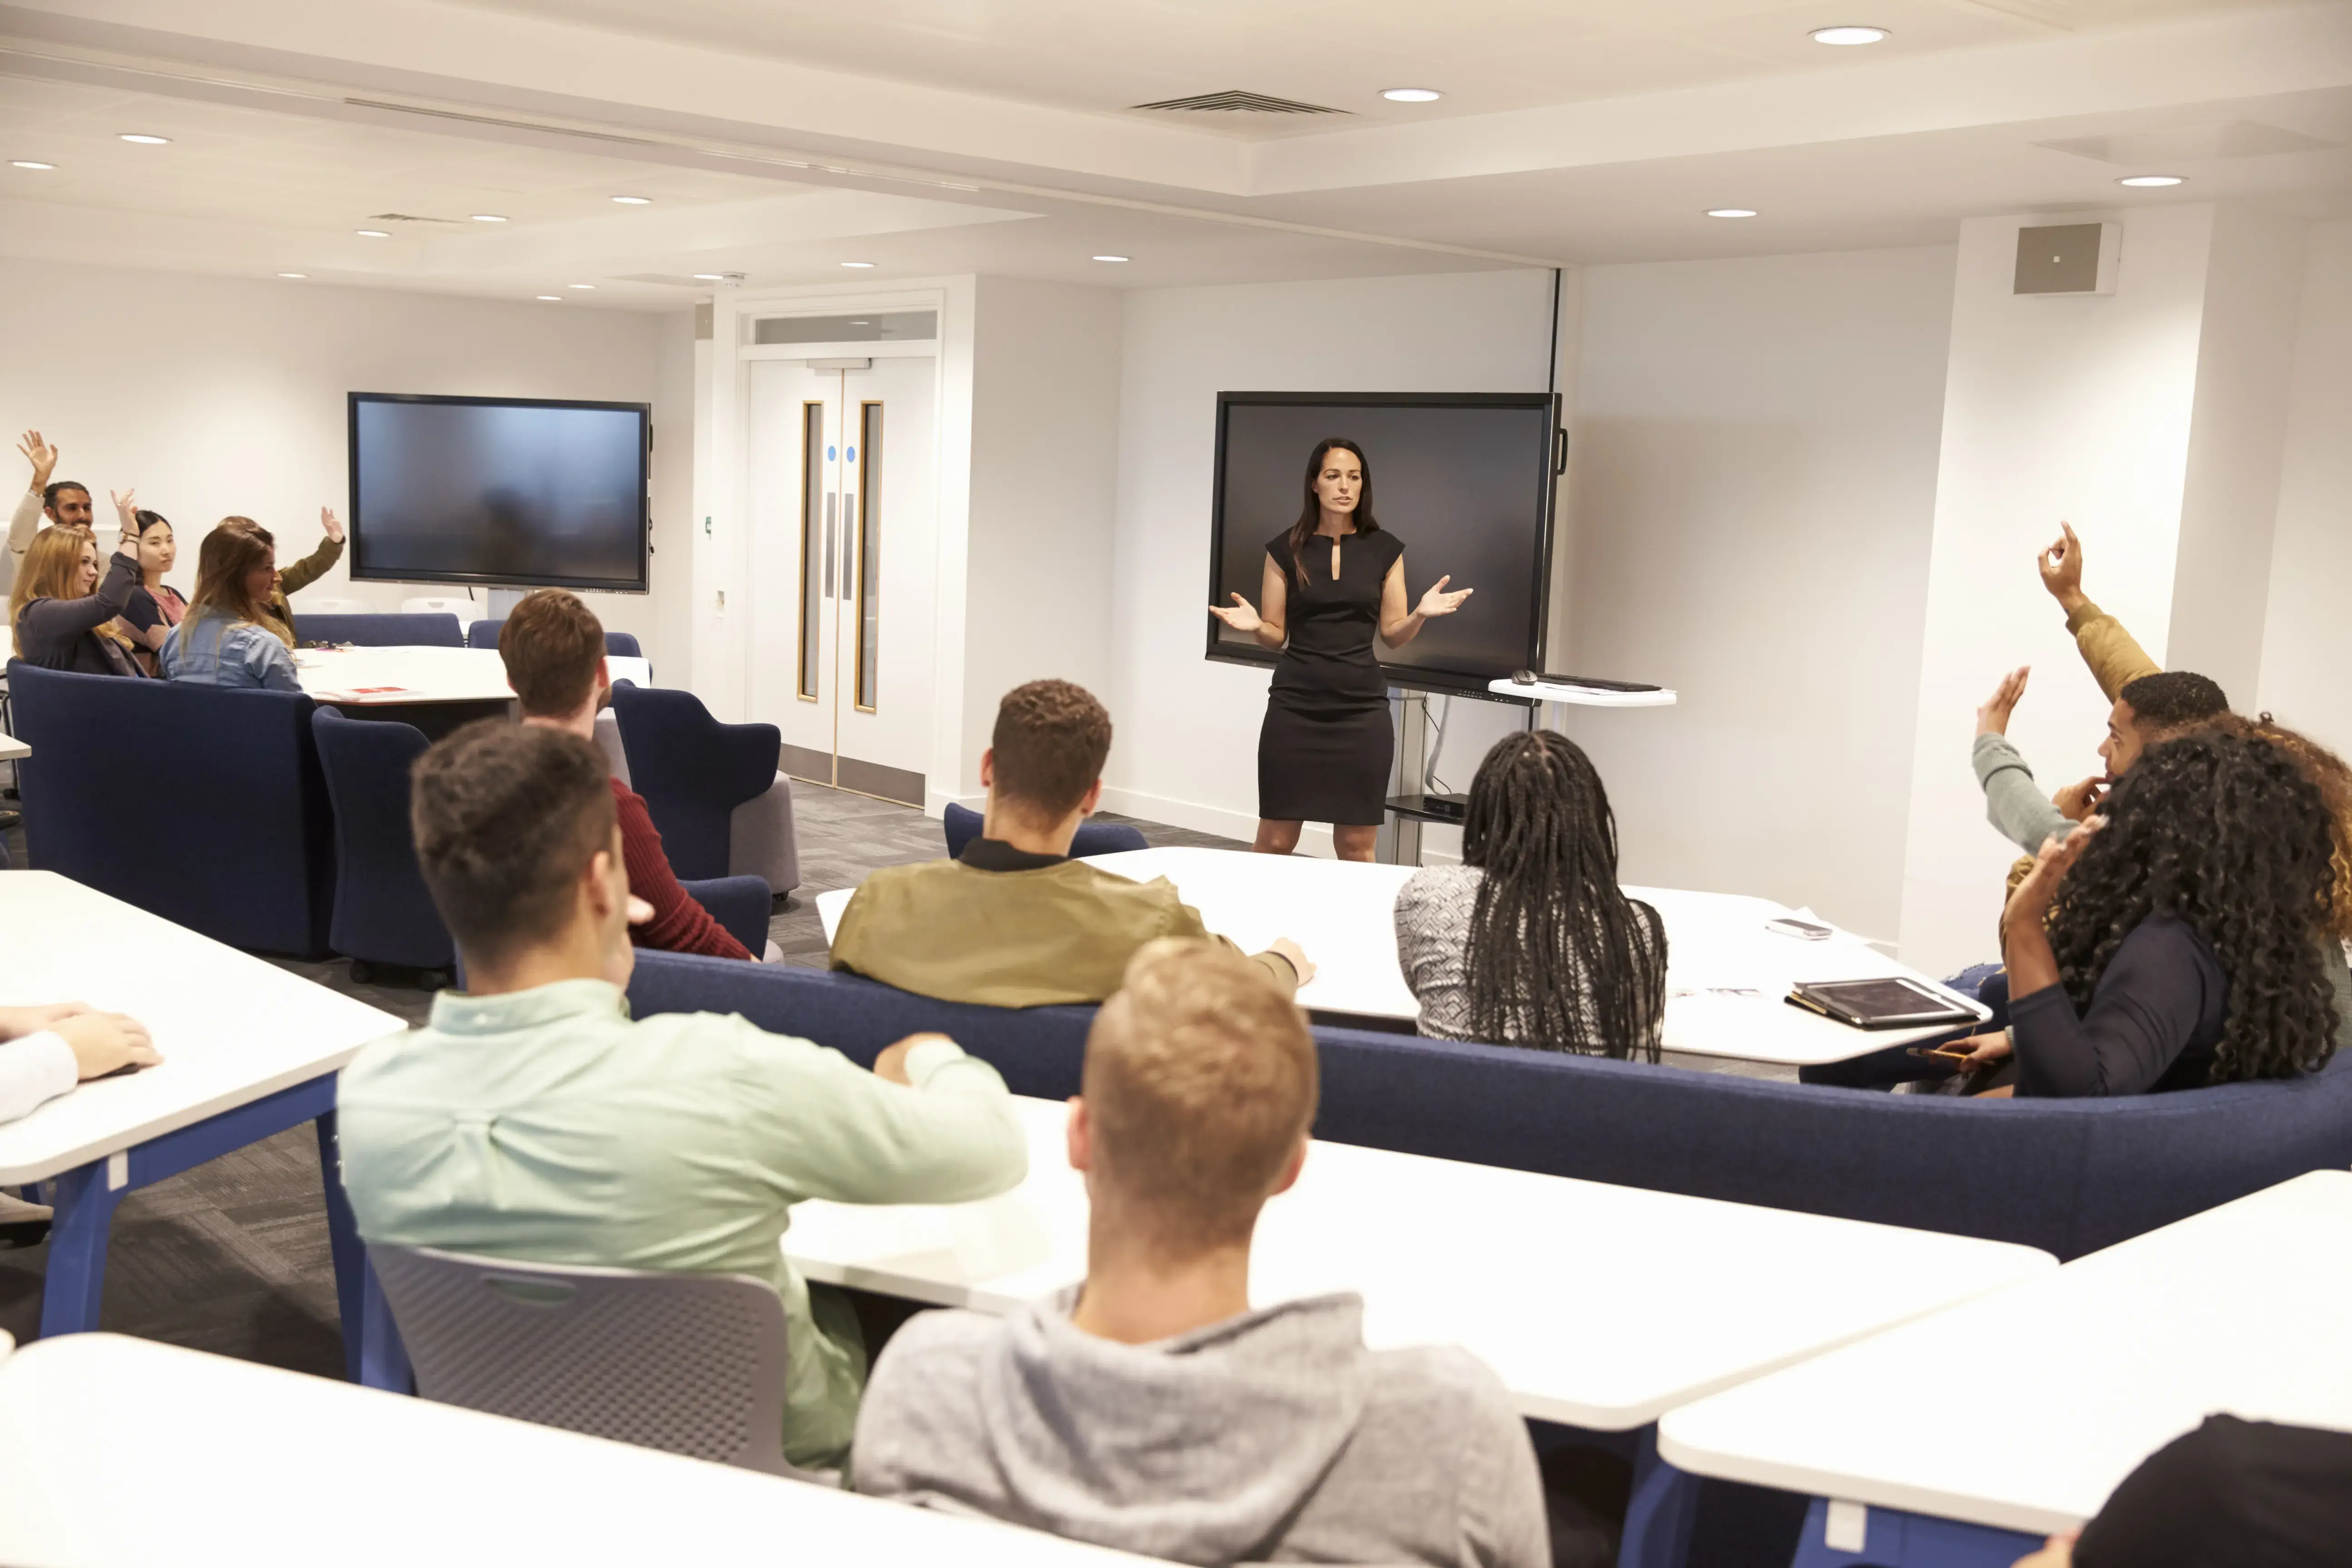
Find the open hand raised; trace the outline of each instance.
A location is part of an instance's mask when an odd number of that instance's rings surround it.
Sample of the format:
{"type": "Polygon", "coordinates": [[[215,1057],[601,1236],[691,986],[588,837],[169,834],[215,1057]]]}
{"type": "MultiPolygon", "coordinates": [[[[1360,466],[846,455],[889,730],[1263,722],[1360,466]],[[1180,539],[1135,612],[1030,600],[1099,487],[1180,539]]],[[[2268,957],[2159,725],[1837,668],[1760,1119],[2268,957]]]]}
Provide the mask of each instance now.
{"type": "Polygon", "coordinates": [[[1977,732],[1980,734],[2003,734],[2015,707],[2025,692],[2030,674],[2030,666],[2021,666],[2004,677],[1993,694],[1977,710],[1977,732]]]}
{"type": "Polygon", "coordinates": [[[320,514],[321,525],[327,539],[341,543],[345,538],[344,525],[338,520],[332,508],[321,506],[320,514]]]}
{"type": "Polygon", "coordinates": [[[54,471],[58,459],[58,449],[44,441],[38,430],[27,430],[22,435],[17,449],[26,458],[34,471],[31,488],[39,489],[46,486],[54,471]]]}
{"type": "Polygon", "coordinates": [[[2083,549],[2070,524],[2062,521],[2062,536],[2042,552],[2036,562],[2044,588],[2069,609],[2082,597],[2081,582],[2083,564],[2083,549]]]}
{"type": "Polygon", "coordinates": [[[109,491],[123,531],[127,534],[137,533],[135,488],[121,492],[109,491]]]}
{"type": "Polygon", "coordinates": [[[1475,590],[1468,588],[1449,593],[1444,591],[1451,574],[1439,578],[1423,595],[1415,613],[1424,619],[1453,614],[1475,590]]]}
{"type": "Polygon", "coordinates": [[[1247,634],[1255,634],[1263,625],[1262,618],[1255,607],[1237,592],[1232,594],[1233,607],[1209,606],[1209,613],[1236,631],[1247,634]]]}

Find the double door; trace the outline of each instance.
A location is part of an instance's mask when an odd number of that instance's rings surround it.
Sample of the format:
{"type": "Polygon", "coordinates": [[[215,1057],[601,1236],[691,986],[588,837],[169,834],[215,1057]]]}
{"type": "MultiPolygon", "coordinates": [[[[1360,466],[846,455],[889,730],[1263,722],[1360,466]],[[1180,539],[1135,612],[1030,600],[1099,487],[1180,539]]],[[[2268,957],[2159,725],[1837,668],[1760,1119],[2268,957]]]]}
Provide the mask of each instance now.
{"type": "Polygon", "coordinates": [[[779,725],[787,773],[804,779],[913,805],[923,801],[930,714],[936,547],[933,461],[934,360],[882,357],[856,367],[757,361],[750,368],[751,553],[755,610],[750,692],[753,717],[779,725]]]}

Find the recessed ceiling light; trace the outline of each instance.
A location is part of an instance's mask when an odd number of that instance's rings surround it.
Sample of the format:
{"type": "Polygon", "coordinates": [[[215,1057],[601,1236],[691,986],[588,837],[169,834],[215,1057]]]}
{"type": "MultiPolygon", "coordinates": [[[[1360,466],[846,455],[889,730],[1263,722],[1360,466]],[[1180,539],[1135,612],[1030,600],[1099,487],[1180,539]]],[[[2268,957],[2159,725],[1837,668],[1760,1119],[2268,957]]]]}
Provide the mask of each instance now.
{"type": "Polygon", "coordinates": [[[1092,256],[1091,259],[1104,263],[1126,263],[1131,258],[1124,255],[1103,254],[1092,256]]]}
{"type": "Polygon", "coordinates": [[[11,165],[16,168],[36,171],[53,171],[57,166],[48,163],[32,160],[13,160],[11,165]]]}
{"type": "Polygon", "coordinates": [[[301,280],[306,279],[308,275],[300,272],[285,271],[276,274],[278,278],[286,279],[301,280]]]}
{"type": "Polygon", "coordinates": [[[1706,210],[1706,216],[1717,218],[1749,218],[1759,216],[1757,210],[1736,207],[1724,207],[1706,210]]]}
{"type": "Polygon", "coordinates": [[[1813,30],[1809,35],[1813,41],[1825,45],[1840,47],[1862,46],[1881,41],[1889,36],[1888,30],[1877,26],[1845,25],[1827,26],[1813,30]]]}
{"type": "Polygon", "coordinates": [[[577,282],[566,285],[569,289],[580,290],[593,290],[597,287],[592,283],[577,282]]]}
{"type": "Polygon", "coordinates": [[[858,260],[842,261],[840,265],[845,268],[870,268],[876,266],[874,262],[858,260]]]}
{"type": "Polygon", "coordinates": [[[652,199],[639,195],[617,195],[609,198],[614,203],[624,205],[650,205],[652,199]]]}
{"type": "Polygon", "coordinates": [[[472,221],[487,223],[503,223],[509,221],[508,217],[502,215],[482,214],[470,215],[472,221]]]}
{"type": "Polygon", "coordinates": [[[163,136],[144,133],[121,133],[119,139],[131,143],[144,145],[159,145],[169,144],[170,139],[163,136]]]}
{"type": "Polygon", "coordinates": [[[1385,89],[1380,94],[1383,99],[1391,101],[1417,103],[1439,100],[1442,95],[1438,90],[1423,88],[1402,87],[1385,89]]]}
{"type": "Polygon", "coordinates": [[[535,297],[538,300],[551,302],[562,302],[561,296],[552,294],[542,294],[535,297]]]}
{"type": "Polygon", "coordinates": [[[696,280],[711,281],[718,281],[724,280],[724,274],[699,273],[692,275],[696,280]]]}
{"type": "Polygon", "coordinates": [[[378,238],[390,237],[389,232],[376,229],[361,229],[353,232],[359,237],[362,237],[378,238]]]}
{"type": "Polygon", "coordinates": [[[2184,177],[2162,174],[2147,174],[2124,177],[2116,182],[2123,185],[2132,187],[2163,187],[2179,185],[2185,183],[2184,177]]]}

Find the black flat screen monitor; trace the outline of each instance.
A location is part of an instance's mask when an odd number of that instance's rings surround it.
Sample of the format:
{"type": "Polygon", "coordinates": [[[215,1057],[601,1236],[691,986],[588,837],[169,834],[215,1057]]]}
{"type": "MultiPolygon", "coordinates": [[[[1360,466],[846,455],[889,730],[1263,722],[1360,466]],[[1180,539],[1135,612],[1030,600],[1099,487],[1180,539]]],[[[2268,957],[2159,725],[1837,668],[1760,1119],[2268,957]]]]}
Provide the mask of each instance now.
{"type": "Polygon", "coordinates": [[[591,590],[645,591],[648,585],[649,405],[353,393],[349,395],[352,577],[360,580],[561,586],[591,590]]]}
{"type": "MultiPolygon", "coordinates": [[[[1322,438],[1352,439],[1365,453],[1378,525],[1402,542],[1409,609],[1441,574],[1476,591],[1454,616],[1432,621],[1403,648],[1373,647],[1391,687],[1486,694],[1488,683],[1522,668],[1542,670],[1556,464],[1557,399],[1550,394],[1335,394],[1230,392],[1219,394],[1211,555],[1210,602],[1226,605],[1235,591],[1259,608],[1267,544],[1300,517],[1307,466],[1322,438]]],[[[1271,666],[1279,655],[1205,614],[1209,658],[1271,666]]]]}

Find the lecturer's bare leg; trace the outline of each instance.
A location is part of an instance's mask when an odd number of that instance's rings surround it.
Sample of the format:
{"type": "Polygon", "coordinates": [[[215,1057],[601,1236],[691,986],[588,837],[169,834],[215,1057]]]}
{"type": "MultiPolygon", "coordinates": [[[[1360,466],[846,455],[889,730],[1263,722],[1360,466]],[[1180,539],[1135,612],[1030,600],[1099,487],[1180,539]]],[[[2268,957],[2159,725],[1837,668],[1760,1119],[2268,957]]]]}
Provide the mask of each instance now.
{"type": "Polygon", "coordinates": [[[1303,822],[1296,820],[1260,819],[1253,848],[1255,852],[1276,855],[1290,855],[1296,848],[1303,828],[1303,822]]]}
{"type": "Polygon", "coordinates": [[[1377,825],[1335,825],[1332,829],[1335,852],[1338,859],[1370,862],[1374,861],[1379,829],[1377,825]]]}

